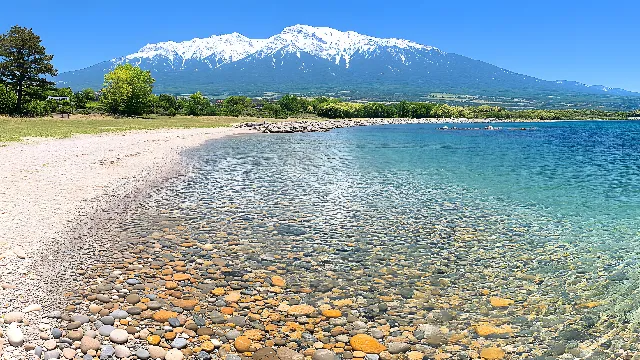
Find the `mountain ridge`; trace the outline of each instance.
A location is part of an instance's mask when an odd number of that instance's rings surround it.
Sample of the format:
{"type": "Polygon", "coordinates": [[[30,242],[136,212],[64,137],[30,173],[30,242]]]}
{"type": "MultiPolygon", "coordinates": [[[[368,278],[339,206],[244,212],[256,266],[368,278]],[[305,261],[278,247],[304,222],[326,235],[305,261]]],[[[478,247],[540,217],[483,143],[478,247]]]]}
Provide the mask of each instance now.
{"type": "Polygon", "coordinates": [[[327,27],[314,27],[306,25],[293,25],[266,39],[251,39],[236,32],[204,38],[196,38],[180,42],[170,41],[145,45],[135,53],[109,60],[84,69],[63,73],[58,76],[59,84],[73,88],[101,86],[103,74],[120,64],[130,63],[151,71],[156,79],[156,90],[160,92],[187,93],[202,91],[210,95],[236,94],[258,96],[265,92],[293,92],[319,96],[347,90],[356,97],[379,99],[404,97],[410,99],[423,98],[431,93],[445,92],[465,95],[535,99],[539,102],[557,101],[556,97],[568,97],[568,102],[583,95],[601,95],[607,97],[640,97],[640,93],[598,85],[587,85],[579,82],[563,80],[548,81],[513,72],[482,61],[443,51],[438,48],[403,39],[374,37],[351,31],[341,31],[327,27]]]}

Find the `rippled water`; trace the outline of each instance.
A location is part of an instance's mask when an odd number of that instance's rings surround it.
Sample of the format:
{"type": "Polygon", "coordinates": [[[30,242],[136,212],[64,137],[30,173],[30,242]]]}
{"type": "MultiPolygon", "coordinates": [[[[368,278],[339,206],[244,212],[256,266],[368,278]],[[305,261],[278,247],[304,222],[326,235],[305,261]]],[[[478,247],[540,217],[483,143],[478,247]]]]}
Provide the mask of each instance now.
{"type": "Polygon", "coordinates": [[[436,125],[399,125],[341,129],[327,133],[242,136],[213,141],[187,155],[193,160],[192,173],[184,180],[169,185],[142,207],[139,214],[153,231],[169,222],[188,226],[193,238],[218,245],[221,257],[245,256],[245,268],[258,269],[274,266],[285,270],[288,284],[314,289],[308,299],[327,297],[365,299],[361,314],[371,320],[382,317],[393,324],[407,325],[427,319],[439,322],[451,333],[470,340],[479,338],[477,325],[510,326],[511,332],[487,336],[518,352],[542,355],[579,354],[582,350],[634,348],[640,305],[638,258],[640,254],[640,122],[563,122],[516,125],[535,128],[525,131],[514,129],[515,124],[504,124],[501,130],[440,131],[436,125]],[[381,311],[373,300],[391,296],[395,305],[391,311],[381,311]],[[489,303],[491,296],[515,301],[509,308],[496,308],[489,303]],[[242,244],[250,250],[243,254],[225,253],[225,244],[242,244]],[[443,309],[449,316],[437,318],[443,309]]]}

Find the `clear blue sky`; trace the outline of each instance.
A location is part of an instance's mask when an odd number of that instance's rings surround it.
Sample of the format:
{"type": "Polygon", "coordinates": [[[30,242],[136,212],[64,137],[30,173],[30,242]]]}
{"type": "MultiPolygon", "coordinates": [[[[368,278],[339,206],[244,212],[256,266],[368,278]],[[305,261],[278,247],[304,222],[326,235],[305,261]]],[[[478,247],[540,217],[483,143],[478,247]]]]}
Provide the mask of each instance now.
{"type": "Polygon", "coordinates": [[[298,24],[333,27],[342,30],[352,30],[372,36],[404,38],[491,63],[518,72],[550,80],[567,79],[640,91],[640,28],[637,24],[637,17],[640,12],[640,1],[629,0],[481,1],[452,0],[448,1],[361,1],[347,0],[293,1],[207,0],[176,1],[116,0],[107,1],[77,0],[54,1],[34,0],[5,0],[0,11],[0,32],[16,24],[33,28],[42,38],[49,52],[55,55],[54,63],[61,72],[89,66],[101,61],[132,53],[148,43],[171,40],[179,41],[236,31],[252,38],[264,38],[277,33],[287,26],[298,24]]]}

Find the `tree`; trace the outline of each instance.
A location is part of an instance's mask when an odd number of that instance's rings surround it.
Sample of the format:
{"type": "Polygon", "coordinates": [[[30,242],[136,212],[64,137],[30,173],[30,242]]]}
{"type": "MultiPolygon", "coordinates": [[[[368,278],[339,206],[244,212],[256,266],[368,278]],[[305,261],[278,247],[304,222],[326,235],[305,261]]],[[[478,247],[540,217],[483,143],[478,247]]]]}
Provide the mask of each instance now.
{"type": "Polygon", "coordinates": [[[191,95],[188,100],[185,107],[185,111],[187,115],[197,116],[201,116],[206,115],[209,108],[211,104],[208,98],[204,96],[199,92],[191,95]]]}
{"type": "Polygon", "coordinates": [[[175,116],[179,109],[178,102],[175,96],[167,94],[161,94],[157,97],[156,106],[156,113],[163,115],[175,116]]]}
{"type": "Polygon", "coordinates": [[[296,96],[294,95],[288,94],[280,98],[277,103],[285,114],[293,116],[305,112],[311,104],[308,100],[296,96]]]}
{"type": "Polygon", "coordinates": [[[272,118],[286,118],[286,112],[284,112],[279,104],[269,103],[265,103],[262,108],[262,111],[265,117],[272,118]]]}
{"type": "Polygon", "coordinates": [[[0,114],[9,114],[14,111],[16,102],[16,94],[5,86],[0,83],[0,114]]]}
{"type": "Polygon", "coordinates": [[[96,101],[96,97],[95,93],[92,89],[88,88],[81,91],[75,93],[72,98],[74,106],[78,109],[85,109],[90,101],[91,102],[96,101]]]}
{"type": "Polygon", "coordinates": [[[252,115],[254,111],[252,100],[247,97],[243,96],[230,96],[223,101],[222,108],[224,114],[228,116],[235,116],[235,117],[252,115]]]}
{"type": "Polygon", "coordinates": [[[57,71],[51,63],[54,55],[47,55],[45,49],[41,44],[41,38],[30,29],[25,28],[15,25],[7,33],[0,35],[0,82],[6,85],[16,93],[16,103],[14,113],[21,114],[23,110],[23,105],[25,102],[25,93],[30,93],[38,90],[42,90],[54,86],[52,82],[41,76],[44,75],[57,76],[57,71]]]}
{"type": "Polygon", "coordinates": [[[103,95],[101,99],[109,113],[127,116],[138,116],[148,113],[151,109],[153,101],[152,96],[153,84],[155,80],[151,76],[150,71],[145,71],[130,64],[117,65],[114,70],[104,76],[104,86],[102,90],[103,95]]]}

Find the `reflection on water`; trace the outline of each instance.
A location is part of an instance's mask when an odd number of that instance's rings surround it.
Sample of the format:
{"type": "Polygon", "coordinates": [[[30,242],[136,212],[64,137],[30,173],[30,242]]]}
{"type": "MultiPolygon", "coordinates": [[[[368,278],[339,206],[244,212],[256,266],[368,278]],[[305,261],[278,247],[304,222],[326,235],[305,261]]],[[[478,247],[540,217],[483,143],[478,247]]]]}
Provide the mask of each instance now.
{"type": "MultiPolygon", "coordinates": [[[[439,131],[432,125],[407,125],[345,129],[316,134],[255,135],[212,142],[188,154],[193,161],[192,173],[186,180],[172,184],[142,206],[130,232],[154,232],[168,226],[185,226],[189,238],[213,245],[219,257],[240,260],[239,266],[245,271],[280,269],[292,289],[313,289],[303,297],[310,305],[340,299],[356,299],[360,319],[400,328],[426,322],[444,327],[448,353],[474,348],[474,343],[498,345],[515,358],[599,355],[618,349],[635,350],[636,326],[640,319],[638,260],[640,245],[640,124],[632,122],[579,122],[540,124],[532,131],[439,131]]],[[[443,344],[427,344],[435,348],[443,344]]]]}

